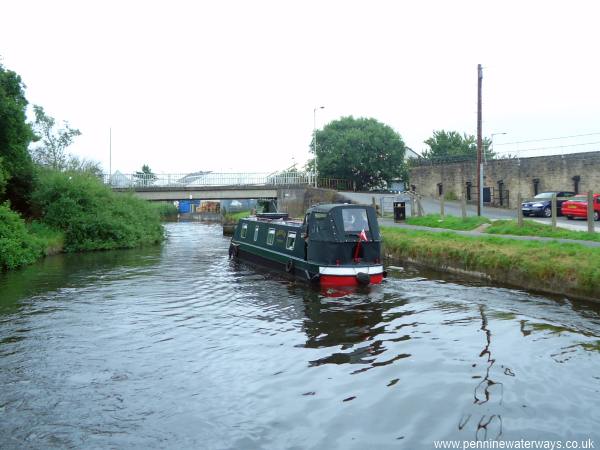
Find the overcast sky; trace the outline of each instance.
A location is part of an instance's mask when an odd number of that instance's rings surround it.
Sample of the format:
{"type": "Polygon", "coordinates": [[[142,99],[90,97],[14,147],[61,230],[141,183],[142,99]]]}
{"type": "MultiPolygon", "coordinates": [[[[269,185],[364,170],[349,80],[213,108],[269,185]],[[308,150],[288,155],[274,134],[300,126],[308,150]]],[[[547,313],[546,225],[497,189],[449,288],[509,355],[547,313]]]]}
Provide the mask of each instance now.
{"type": "Polygon", "coordinates": [[[497,150],[522,152],[520,156],[599,149],[600,143],[568,147],[560,146],[600,142],[600,35],[598,2],[586,1],[473,1],[263,1],[38,1],[20,0],[3,3],[0,25],[0,55],[4,66],[22,75],[29,103],[42,105],[57,120],[67,120],[83,133],[71,148],[75,154],[97,160],[109,169],[109,127],[112,131],[112,168],[128,173],[147,163],[157,173],[184,173],[198,170],[260,172],[276,170],[307,161],[315,106],[326,106],[317,112],[317,128],[342,116],[373,117],[398,131],[407,145],[419,153],[427,147],[422,142],[438,128],[476,134],[477,63],[483,64],[484,135],[507,132],[494,138],[497,150]],[[505,143],[584,134],[588,136],[510,145],[505,143]],[[530,151],[542,147],[559,148],[530,151]]]}

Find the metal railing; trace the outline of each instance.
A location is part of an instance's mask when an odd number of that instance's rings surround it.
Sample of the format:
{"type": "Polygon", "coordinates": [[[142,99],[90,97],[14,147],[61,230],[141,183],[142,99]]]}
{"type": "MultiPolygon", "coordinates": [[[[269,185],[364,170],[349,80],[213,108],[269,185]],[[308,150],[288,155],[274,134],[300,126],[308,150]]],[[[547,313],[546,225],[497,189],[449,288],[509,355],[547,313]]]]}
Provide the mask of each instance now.
{"type": "Polygon", "coordinates": [[[118,189],[132,189],[141,188],[145,189],[184,188],[222,186],[283,186],[304,185],[315,186],[315,180],[318,187],[339,190],[347,190],[352,188],[352,184],[346,180],[326,178],[318,178],[316,181],[313,173],[290,172],[278,173],[230,173],[200,172],[189,174],[160,174],[146,173],[124,174],[118,172],[111,175],[103,174],[103,183],[118,189]]]}

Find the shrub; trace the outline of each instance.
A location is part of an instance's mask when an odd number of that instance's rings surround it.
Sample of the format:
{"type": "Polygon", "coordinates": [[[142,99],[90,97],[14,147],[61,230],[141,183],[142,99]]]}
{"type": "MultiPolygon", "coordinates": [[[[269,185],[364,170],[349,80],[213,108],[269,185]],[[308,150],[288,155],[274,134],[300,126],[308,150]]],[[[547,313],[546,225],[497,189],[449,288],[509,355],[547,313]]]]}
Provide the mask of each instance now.
{"type": "Polygon", "coordinates": [[[29,233],[25,223],[18,213],[11,210],[8,206],[8,204],[0,205],[0,270],[13,269],[33,262],[43,255],[44,248],[42,242],[29,233]]]}
{"type": "Polygon", "coordinates": [[[64,251],[78,251],[128,248],[157,243],[163,240],[164,235],[157,210],[150,204],[129,194],[114,193],[94,176],[79,172],[67,172],[45,171],[40,174],[39,183],[33,195],[34,206],[45,224],[64,231],[65,235],[64,251]]]}
{"type": "Polygon", "coordinates": [[[150,204],[160,216],[162,218],[172,216],[176,216],[178,213],[178,208],[171,202],[154,202],[150,204]]]}

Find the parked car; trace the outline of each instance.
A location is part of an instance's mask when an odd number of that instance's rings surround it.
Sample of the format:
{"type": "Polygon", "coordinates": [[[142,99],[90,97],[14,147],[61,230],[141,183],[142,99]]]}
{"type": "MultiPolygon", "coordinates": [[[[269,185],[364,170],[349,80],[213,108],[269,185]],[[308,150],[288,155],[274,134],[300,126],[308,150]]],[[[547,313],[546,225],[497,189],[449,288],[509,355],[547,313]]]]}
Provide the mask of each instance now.
{"type": "MultiPolygon", "coordinates": [[[[580,194],[582,195],[577,195],[562,204],[562,214],[570,220],[577,217],[587,218],[587,194],[580,194]]],[[[593,194],[593,201],[594,211],[593,216],[595,221],[600,220],[600,194],[593,194]]]]}
{"type": "Polygon", "coordinates": [[[532,201],[522,202],[522,212],[524,216],[533,215],[531,216],[552,217],[551,205],[552,197],[556,193],[557,201],[557,215],[561,215],[561,208],[563,203],[570,197],[574,196],[575,192],[565,191],[548,191],[536,195],[532,201]]]}

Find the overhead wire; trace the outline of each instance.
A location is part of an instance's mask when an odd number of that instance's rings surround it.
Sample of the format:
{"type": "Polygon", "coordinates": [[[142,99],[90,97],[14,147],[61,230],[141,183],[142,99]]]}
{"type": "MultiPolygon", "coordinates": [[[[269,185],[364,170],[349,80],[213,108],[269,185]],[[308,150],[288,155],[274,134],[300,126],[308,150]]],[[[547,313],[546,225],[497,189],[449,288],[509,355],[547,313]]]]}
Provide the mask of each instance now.
{"type": "Polygon", "coordinates": [[[503,153],[520,153],[534,151],[553,149],[573,147],[589,145],[600,144],[600,141],[591,142],[574,144],[568,144],[556,146],[551,146],[532,148],[525,149],[509,150],[504,151],[503,153]]]}
{"type": "Polygon", "coordinates": [[[525,143],[538,142],[554,140],[565,139],[579,137],[598,135],[600,135],[600,132],[596,132],[592,133],[589,133],[576,135],[557,137],[539,139],[519,141],[500,143],[495,143],[494,146],[511,145],[525,143]]]}

